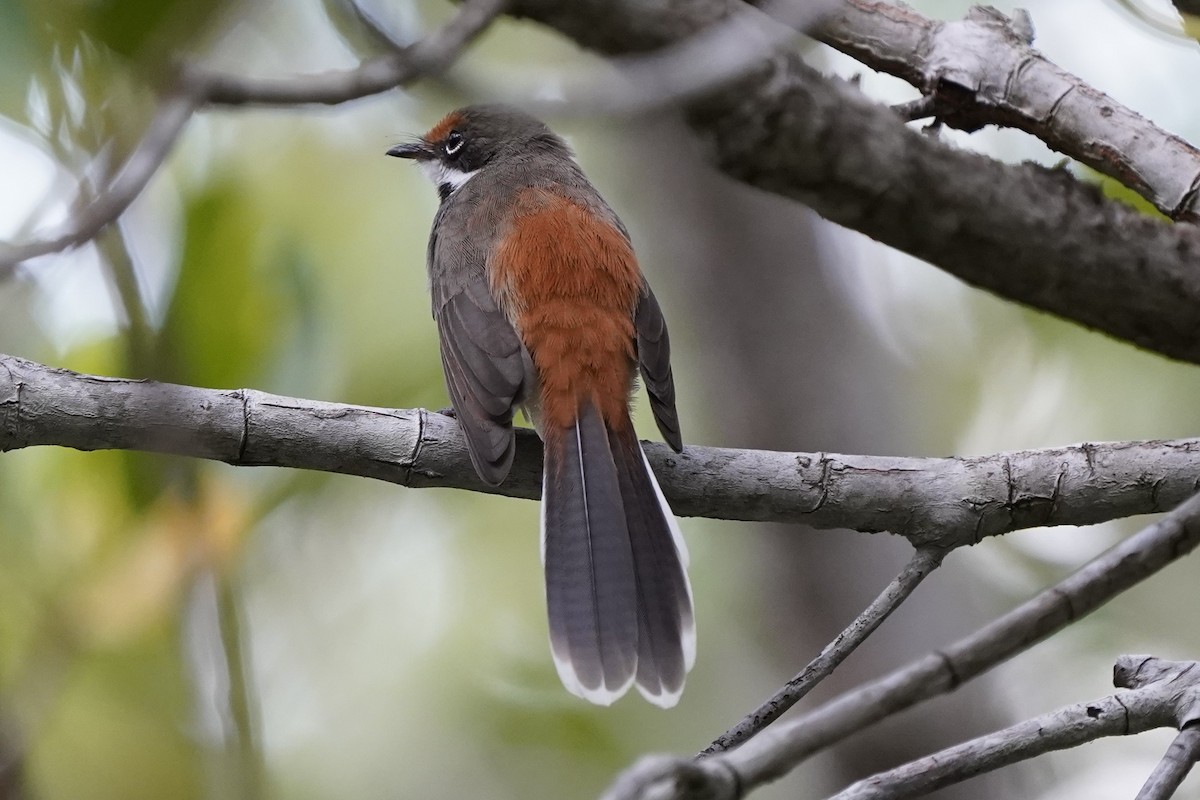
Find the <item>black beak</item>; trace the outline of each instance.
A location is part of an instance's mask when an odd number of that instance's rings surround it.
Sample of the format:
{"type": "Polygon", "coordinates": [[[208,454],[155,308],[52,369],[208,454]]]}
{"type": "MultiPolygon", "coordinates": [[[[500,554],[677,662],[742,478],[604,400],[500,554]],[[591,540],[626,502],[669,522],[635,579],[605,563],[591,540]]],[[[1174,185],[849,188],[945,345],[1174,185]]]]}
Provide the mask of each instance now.
{"type": "Polygon", "coordinates": [[[435,156],[434,152],[423,142],[416,142],[414,143],[402,144],[393,147],[387,151],[386,155],[400,158],[413,159],[420,161],[433,159],[435,156]]]}

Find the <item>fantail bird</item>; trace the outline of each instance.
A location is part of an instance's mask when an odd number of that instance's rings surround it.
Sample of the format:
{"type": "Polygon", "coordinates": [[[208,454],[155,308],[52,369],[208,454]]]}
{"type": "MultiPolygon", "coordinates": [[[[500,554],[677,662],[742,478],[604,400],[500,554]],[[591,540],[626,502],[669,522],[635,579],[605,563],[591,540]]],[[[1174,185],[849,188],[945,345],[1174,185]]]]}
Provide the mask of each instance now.
{"type": "Polygon", "coordinates": [[[440,199],[427,250],[433,309],[448,392],[476,471],[485,484],[498,485],[507,477],[514,455],[513,414],[519,406],[527,412],[544,443],[541,531],[551,649],[559,676],[568,690],[596,704],[609,705],[635,683],[645,699],[665,708],[676,704],[695,656],[695,629],[685,547],[672,513],[645,458],[631,421],[630,400],[639,367],[659,430],[673,450],[682,451],[666,325],[659,306],[640,269],[624,225],[584,175],[565,142],[534,117],[510,107],[485,104],[452,111],[419,140],[391,148],[388,155],[415,160],[435,185],[440,199]]]}

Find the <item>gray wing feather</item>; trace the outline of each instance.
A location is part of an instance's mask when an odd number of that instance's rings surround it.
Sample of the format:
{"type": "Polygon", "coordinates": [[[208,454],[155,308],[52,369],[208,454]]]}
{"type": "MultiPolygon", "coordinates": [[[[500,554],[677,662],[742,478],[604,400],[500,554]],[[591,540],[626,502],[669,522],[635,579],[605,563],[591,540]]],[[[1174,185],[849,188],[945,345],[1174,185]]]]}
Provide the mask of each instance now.
{"type": "Polygon", "coordinates": [[[647,284],[637,307],[634,320],[639,368],[649,396],[651,408],[658,427],[665,441],[677,452],[681,452],[683,448],[680,426],[675,404],[675,391],[670,360],[670,342],[665,320],[655,296],[647,284]]]}
{"type": "Polygon", "coordinates": [[[514,407],[521,401],[525,385],[527,356],[516,332],[492,302],[490,308],[481,308],[466,291],[449,297],[436,314],[441,343],[441,355],[450,398],[466,440],[473,464],[479,477],[490,485],[499,485],[508,474],[516,450],[512,424],[514,407]]]}
{"type": "Polygon", "coordinates": [[[516,450],[512,424],[514,408],[527,396],[534,374],[531,361],[515,329],[492,296],[487,283],[484,254],[492,226],[483,224],[459,205],[450,200],[440,206],[429,244],[428,259],[433,315],[438,325],[442,360],[448,391],[477,474],[486,484],[497,485],[507,477],[516,450]]]}

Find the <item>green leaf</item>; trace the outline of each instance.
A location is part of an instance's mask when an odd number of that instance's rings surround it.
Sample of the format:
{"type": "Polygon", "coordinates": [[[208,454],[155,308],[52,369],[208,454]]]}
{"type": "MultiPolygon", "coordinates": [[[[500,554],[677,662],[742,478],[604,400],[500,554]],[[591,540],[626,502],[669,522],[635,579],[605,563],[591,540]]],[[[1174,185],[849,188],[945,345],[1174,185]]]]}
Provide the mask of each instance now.
{"type": "Polygon", "coordinates": [[[296,306],[287,289],[287,266],[290,260],[281,257],[283,248],[272,246],[271,226],[237,184],[226,182],[215,184],[191,200],[187,209],[185,241],[179,276],[160,339],[156,374],[174,382],[218,388],[233,388],[258,385],[263,374],[270,368],[273,353],[281,346],[279,334],[288,324],[296,306]]]}

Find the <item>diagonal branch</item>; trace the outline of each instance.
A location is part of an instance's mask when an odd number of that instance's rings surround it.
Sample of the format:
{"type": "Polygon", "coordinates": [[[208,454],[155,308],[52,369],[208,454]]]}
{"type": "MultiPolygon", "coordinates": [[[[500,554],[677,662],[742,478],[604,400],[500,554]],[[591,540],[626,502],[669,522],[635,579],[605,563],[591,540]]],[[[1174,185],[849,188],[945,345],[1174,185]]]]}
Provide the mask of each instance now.
{"type": "Polygon", "coordinates": [[[1020,129],[1035,136],[1053,148],[1134,189],[1170,217],[1194,222],[1200,220],[1196,204],[1200,180],[1200,151],[1055,64],[1031,46],[1032,30],[989,7],[973,7],[963,20],[945,22],[928,19],[907,5],[867,0],[841,0],[839,12],[818,28],[817,38],[870,67],[904,79],[933,101],[931,112],[949,126],[972,132],[988,124],[1020,129]]]}
{"type": "MultiPolygon", "coordinates": [[[[1193,668],[1196,662],[1161,662],[1174,666],[1170,675],[1128,687],[1131,691],[1067,707],[946,749],[861,781],[834,795],[829,800],[898,800],[920,796],[1011,764],[1050,752],[1078,746],[1103,737],[1132,735],[1175,724],[1182,689],[1195,694],[1200,690],[1193,668]],[[1186,676],[1186,684],[1175,679],[1186,676]]],[[[1140,657],[1122,656],[1117,664],[1140,657]]],[[[1183,761],[1174,761],[1172,766],[1180,766],[1183,761]]],[[[1167,793],[1154,798],[1169,797],[1167,793]]]]}
{"type": "MultiPolygon", "coordinates": [[[[868,102],[846,84],[821,78],[792,53],[777,53],[741,80],[689,102],[689,118],[710,147],[715,163],[743,182],[808,203],[826,217],[935,264],[970,283],[1016,301],[1051,312],[1172,357],[1200,363],[1200,276],[1192,267],[1200,253],[1200,231],[1190,226],[1169,226],[1143,216],[1059,171],[1028,165],[1013,166],[957,150],[907,129],[894,113],[868,102]]],[[[647,4],[633,0],[520,0],[512,12],[551,25],[583,45],[611,55],[642,53],[687,40],[710,25],[745,8],[739,0],[706,0],[694,3],[647,4]]],[[[388,87],[393,53],[364,63],[363,71],[305,78],[303,82],[241,80],[194,70],[183,85],[207,87],[215,101],[230,103],[336,102],[388,87]]],[[[131,170],[125,194],[102,193],[97,210],[52,239],[55,247],[76,244],[107,223],[141,190],[174,136],[141,169],[131,170]]],[[[440,41],[449,48],[464,43],[500,9],[500,0],[470,1],[440,41]]],[[[0,250],[0,275],[22,259],[51,249],[44,241],[0,250]]],[[[435,66],[445,60],[427,56],[435,66]]]]}
{"type": "Polygon", "coordinates": [[[604,797],[608,800],[655,797],[662,798],[706,797],[715,800],[734,800],[756,787],[779,778],[811,756],[876,723],[928,699],[946,694],[1080,619],[1200,546],[1200,493],[1168,515],[1103,554],[1061,582],[1045,590],[973,634],[849,692],[803,716],[768,729],[738,749],[698,761],[658,757],[633,765],[604,797]],[[685,784],[690,795],[679,789],[685,784]]]}
{"type": "Polygon", "coordinates": [[[1200,725],[1186,727],[1180,731],[1157,766],[1139,792],[1134,800],[1165,800],[1171,797],[1195,764],[1200,758],[1200,725]]]}
{"type": "Polygon", "coordinates": [[[66,221],[60,231],[45,238],[17,245],[0,242],[0,279],[10,277],[19,263],[30,259],[79,246],[91,240],[121,215],[144,189],[164,161],[200,103],[200,99],[186,92],[175,92],[164,97],[141,139],[107,187],[95,194],[94,198],[66,221]]]}
{"type": "MultiPolygon", "coordinates": [[[[918,547],[951,548],[1015,530],[1046,525],[1089,524],[1172,508],[1196,491],[1200,469],[1200,438],[1174,441],[1092,444],[964,458],[905,458],[781,452],[690,446],[677,455],[661,444],[647,444],[648,455],[676,512],[682,515],[758,521],[799,522],[819,527],[901,534],[918,547]]],[[[327,471],[373,478],[411,487],[451,487],[530,499],[540,493],[541,448],[533,431],[520,430],[516,459],[509,477],[500,487],[487,487],[476,478],[455,421],[437,413],[344,405],[283,397],[253,390],[222,391],[153,382],[85,375],[0,355],[0,452],[38,445],[58,445],[82,450],[130,449],[210,459],[243,466],[275,466],[327,471]]]]}
{"type": "MultiPolygon", "coordinates": [[[[561,115],[566,110],[571,113],[591,116],[634,115],[669,106],[677,106],[738,79],[757,68],[764,54],[780,48],[797,38],[797,34],[809,32],[840,7],[840,0],[768,0],[760,5],[746,4],[688,38],[646,53],[613,59],[618,79],[607,73],[591,71],[581,79],[564,81],[560,88],[568,101],[565,109],[562,101],[510,96],[508,100],[522,106],[561,115]]],[[[498,82],[489,94],[506,94],[505,88],[498,82]]]]}
{"type": "MultiPolygon", "coordinates": [[[[809,204],[823,216],[932,263],[973,285],[1173,357],[1200,363],[1200,275],[1193,267],[1200,258],[1200,231],[1189,225],[1168,225],[1103,197],[1097,188],[1077,181],[1065,172],[1027,164],[1011,165],[951,147],[909,129],[891,110],[868,101],[846,83],[825,78],[808,68],[795,53],[783,52],[767,60],[750,77],[689,103],[689,119],[722,169],[742,182],[809,204]]],[[[521,0],[514,11],[552,26],[585,46],[613,56],[646,51],[686,38],[710,24],[720,10],[731,13],[742,5],[734,0],[712,0],[691,4],[650,4],[627,0],[579,0],[565,5],[554,0],[521,0]]]]}
{"type": "Polygon", "coordinates": [[[940,565],[945,553],[926,546],[917,550],[909,562],[897,576],[873,602],[814,659],[798,674],[769,699],[745,717],[742,721],[719,737],[698,755],[702,757],[729,750],[755,736],[798,702],[827,677],[895,611],[912,593],[920,583],[940,565]]]}
{"type": "Polygon", "coordinates": [[[0,242],[0,279],[11,276],[20,262],[84,244],[124,213],[158,171],[195,112],[207,106],[330,104],[336,104],[386,91],[444,70],[503,10],[507,0],[467,0],[456,16],[440,30],[406,49],[368,59],[354,69],[283,78],[251,78],[223,73],[198,65],[183,65],[174,88],[164,96],[144,134],[111,182],[94,199],[66,221],[61,230],[46,237],[18,245],[0,242]]]}

